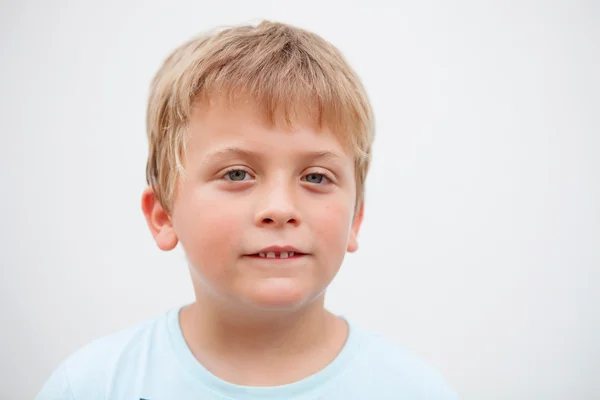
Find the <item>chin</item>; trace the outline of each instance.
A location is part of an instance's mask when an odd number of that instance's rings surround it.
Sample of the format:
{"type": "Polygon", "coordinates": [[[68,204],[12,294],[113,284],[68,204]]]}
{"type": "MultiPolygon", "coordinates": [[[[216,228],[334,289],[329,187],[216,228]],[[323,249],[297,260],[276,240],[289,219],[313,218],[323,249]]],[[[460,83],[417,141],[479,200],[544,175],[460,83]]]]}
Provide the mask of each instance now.
{"type": "Polygon", "coordinates": [[[293,311],[301,308],[314,300],[319,296],[319,293],[304,285],[291,279],[281,278],[269,278],[255,283],[244,293],[243,297],[246,302],[257,308],[264,310],[283,311],[288,310],[293,311]]]}

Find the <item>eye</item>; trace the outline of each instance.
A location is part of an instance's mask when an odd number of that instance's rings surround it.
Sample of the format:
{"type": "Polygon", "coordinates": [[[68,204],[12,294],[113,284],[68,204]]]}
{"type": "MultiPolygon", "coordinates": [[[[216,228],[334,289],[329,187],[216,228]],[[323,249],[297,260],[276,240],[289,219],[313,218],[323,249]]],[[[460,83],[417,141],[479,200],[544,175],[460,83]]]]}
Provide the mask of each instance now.
{"type": "Polygon", "coordinates": [[[244,178],[250,177],[250,175],[247,171],[240,169],[233,169],[228,171],[223,175],[223,179],[231,181],[241,181],[248,180],[244,178]]]}
{"type": "Polygon", "coordinates": [[[324,180],[328,182],[330,181],[324,174],[316,173],[311,173],[306,175],[305,176],[305,180],[310,183],[317,184],[322,184],[324,180]]]}

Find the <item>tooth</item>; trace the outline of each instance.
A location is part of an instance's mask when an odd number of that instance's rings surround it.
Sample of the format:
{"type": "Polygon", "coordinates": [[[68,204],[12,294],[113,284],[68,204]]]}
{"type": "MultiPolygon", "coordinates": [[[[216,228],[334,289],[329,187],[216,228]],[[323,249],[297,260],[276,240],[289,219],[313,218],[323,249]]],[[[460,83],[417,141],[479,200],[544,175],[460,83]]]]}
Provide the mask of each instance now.
{"type": "Polygon", "coordinates": [[[264,258],[266,256],[265,253],[259,253],[259,256],[264,258]]]}
{"type": "Polygon", "coordinates": [[[289,257],[295,256],[293,255],[296,253],[292,252],[289,252],[289,257]]]}
{"type": "Polygon", "coordinates": [[[266,257],[269,258],[275,258],[275,253],[273,252],[267,252],[267,253],[266,257]]]}
{"type": "Polygon", "coordinates": [[[280,258],[288,258],[288,253],[286,252],[281,252],[280,254],[280,258]]]}

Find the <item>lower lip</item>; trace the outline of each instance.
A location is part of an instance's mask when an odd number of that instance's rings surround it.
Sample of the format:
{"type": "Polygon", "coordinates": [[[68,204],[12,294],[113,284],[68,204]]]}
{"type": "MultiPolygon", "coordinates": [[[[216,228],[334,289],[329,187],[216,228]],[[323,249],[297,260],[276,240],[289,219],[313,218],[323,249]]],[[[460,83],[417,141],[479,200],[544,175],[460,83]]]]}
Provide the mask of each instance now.
{"type": "Polygon", "coordinates": [[[262,260],[269,261],[278,261],[282,262],[289,261],[302,258],[308,255],[306,254],[295,254],[292,256],[290,256],[286,258],[275,257],[271,258],[265,257],[261,257],[258,255],[250,255],[246,257],[262,260]]]}

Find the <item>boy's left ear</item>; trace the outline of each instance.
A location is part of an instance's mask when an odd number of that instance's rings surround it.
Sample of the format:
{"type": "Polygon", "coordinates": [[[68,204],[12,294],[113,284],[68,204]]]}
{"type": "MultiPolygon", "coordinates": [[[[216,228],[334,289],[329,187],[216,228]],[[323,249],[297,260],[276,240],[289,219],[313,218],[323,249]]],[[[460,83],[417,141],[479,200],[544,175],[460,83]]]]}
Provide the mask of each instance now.
{"type": "Polygon", "coordinates": [[[352,223],[349,240],[348,241],[347,252],[354,253],[358,248],[358,242],[357,238],[363,218],[364,214],[364,202],[363,202],[357,214],[352,223]]]}

